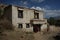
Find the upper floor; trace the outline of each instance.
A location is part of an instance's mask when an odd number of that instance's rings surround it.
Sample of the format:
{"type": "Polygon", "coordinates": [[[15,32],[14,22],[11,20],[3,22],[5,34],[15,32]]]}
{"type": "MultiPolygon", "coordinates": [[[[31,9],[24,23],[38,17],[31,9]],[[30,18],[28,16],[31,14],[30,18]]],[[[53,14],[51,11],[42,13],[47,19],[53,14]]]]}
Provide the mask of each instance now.
{"type": "Polygon", "coordinates": [[[9,19],[12,21],[17,22],[15,21],[20,22],[22,22],[20,23],[25,22],[30,22],[30,20],[43,20],[44,22],[44,11],[40,10],[31,9],[22,7],[15,6],[13,5],[9,5],[11,6],[7,6],[5,9],[5,10],[4,14],[5,12],[6,16],[8,16],[8,20],[9,19]]]}
{"type": "Polygon", "coordinates": [[[44,18],[44,11],[40,10],[31,9],[22,7],[12,6],[12,14],[15,18],[22,19],[28,19],[26,20],[34,19],[39,20],[37,19],[43,20],[44,18]]]}

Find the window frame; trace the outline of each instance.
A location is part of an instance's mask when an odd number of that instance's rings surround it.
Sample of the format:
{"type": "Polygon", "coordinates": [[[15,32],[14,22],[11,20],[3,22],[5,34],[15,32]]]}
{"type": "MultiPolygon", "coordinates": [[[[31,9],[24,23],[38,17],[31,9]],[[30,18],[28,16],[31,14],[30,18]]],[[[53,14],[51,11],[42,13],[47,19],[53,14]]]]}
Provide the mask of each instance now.
{"type": "Polygon", "coordinates": [[[23,10],[18,10],[18,18],[23,18],[23,10]]]}
{"type": "Polygon", "coordinates": [[[30,28],[30,23],[26,23],[26,28],[30,28]]]}
{"type": "Polygon", "coordinates": [[[34,19],[39,19],[39,13],[35,12],[34,13],[34,19]],[[37,17],[36,18],[36,16],[37,16],[37,17]]]}
{"type": "Polygon", "coordinates": [[[17,27],[22,29],[23,28],[23,24],[19,23],[18,25],[19,26],[17,27]],[[20,28],[20,26],[21,26],[21,27],[20,28]]]}

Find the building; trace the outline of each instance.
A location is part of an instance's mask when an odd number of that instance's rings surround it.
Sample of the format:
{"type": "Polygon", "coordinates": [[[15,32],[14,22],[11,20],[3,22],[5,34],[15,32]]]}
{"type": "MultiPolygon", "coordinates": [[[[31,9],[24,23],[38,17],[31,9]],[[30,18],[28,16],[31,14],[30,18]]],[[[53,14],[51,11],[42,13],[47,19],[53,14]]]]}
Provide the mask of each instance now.
{"type": "Polygon", "coordinates": [[[11,22],[15,27],[16,28],[21,29],[25,31],[32,31],[37,32],[47,28],[47,21],[48,20],[44,19],[43,15],[44,17],[44,12],[45,11],[32,9],[21,7],[10,5],[6,7],[4,13],[6,18],[10,21],[11,21],[11,22]]]}

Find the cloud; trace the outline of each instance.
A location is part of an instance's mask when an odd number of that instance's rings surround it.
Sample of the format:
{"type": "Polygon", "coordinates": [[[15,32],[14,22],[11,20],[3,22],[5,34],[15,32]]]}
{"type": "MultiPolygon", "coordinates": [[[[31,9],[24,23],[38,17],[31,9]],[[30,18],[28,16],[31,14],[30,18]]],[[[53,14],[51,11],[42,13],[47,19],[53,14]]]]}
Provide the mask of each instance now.
{"type": "MultiPolygon", "coordinates": [[[[45,12],[44,14],[46,18],[50,17],[59,16],[60,14],[60,10],[51,10],[51,7],[48,5],[44,5],[44,7],[34,6],[31,7],[31,9],[42,10],[45,12]]],[[[21,6],[27,7],[29,4],[27,1],[20,1],[21,6]]],[[[43,1],[39,0],[31,0],[34,1],[39,1],[43,2],[44,0],[43,1]]]]}
{"type": "Polygon", "coordinates": [[[27,1],[20,1],[20,4],[23,5],[27,5],[27,1]]]}
{"type": "Polygon", "coordinates": [[[38,7],[32,6],[31,9],[42,10],[45,12],[44,15],[45,18],[53,17],[58,16],[60,16],[60,10],[52,10],[44,8],[39,7],[37,6],[38,7]]]}
{"type": "Polygon", "coordinates": [[[52,7],[48,5],[44,5],[43,8],[47,10],[47,9],[50,10],[51,8],[52,7]]]}
{"type": "Polygon", "coordinates": [[[28,2],[26,1],[20,1],[19,5],[23,7],[27,7],[28,9],[27,5],[28,7],[28,2]]]}
{"type": "Polygon", "coordinates": [[[47,12],[60,12],[60,10],[44,10],[47,12]]]}
{"type": "MultiPolygon", "coordinates": [[[[29,1],[36,2],[42,2],[46,0],[30,0],[29,1]]],[[[21,0],[22,1],[27,1],[29,0],[21,0]]]]}
{"type": "Polygon", "coordinates": [[[45,9],[40,7],[36,6],[38,7],[32,6],[31,9],[39,10],[43,10],[45,9]]]}
{"type": "Polygon", "coordinates": [[[45,13],[45,17],[48,17],[46,18],[51,17],[60,16],[60,10],[46,10],[45,13]]]}
{"type": "Polygon", "coordinates": [[[30,8],[32,9],[36,9],[34,5],[33,7],[30,8]]]}
{"type": "Polygon", "coordinates": [[[26,1],[23,2],[24,5],[28,5],[28,2],[26,1]]]}
{"type": "Polygon", "coordinates": [[[36,2],[42,2],[46,0],[44,0],[30,0],[36,2]]]}
{"type": "Polygon", "coordinates": [[[32,6],[31,9],[41,10],[45,11],[45,12],[49,10],[50,12],[50,8],[52,8],[47,5],[47,7],[42,7],[36,6],[32,6]]]}
{"type": "Polygon", "coordinates": [[[40,7],[36,7],[36,10],[42,10],[42,8],[40,7]]]}

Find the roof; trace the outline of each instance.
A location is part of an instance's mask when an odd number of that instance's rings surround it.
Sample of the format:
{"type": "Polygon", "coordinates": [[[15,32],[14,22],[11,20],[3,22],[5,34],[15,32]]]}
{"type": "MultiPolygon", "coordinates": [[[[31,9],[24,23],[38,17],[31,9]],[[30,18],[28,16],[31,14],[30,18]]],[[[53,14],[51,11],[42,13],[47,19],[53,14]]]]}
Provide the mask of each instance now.
{"type": "MultiPolygon", "coordinates": [[[[15,6],[17,7],[25,9],[24,8],[26,9],[33,10],[37,11],[44,12],[43,10],[38,10],[29,8],[20,6],[15,6]]],[[[14,6],[16,5],[11,5],[14,6]]]]}
{"type": "Polygon", "coordinates": [[[13,6],[20,8],[32,10],[36,11],[45,12],[42,10],[38,10],[29,8],[21,6],[11,5],[9,5],[6,7],[13,6]]]}

